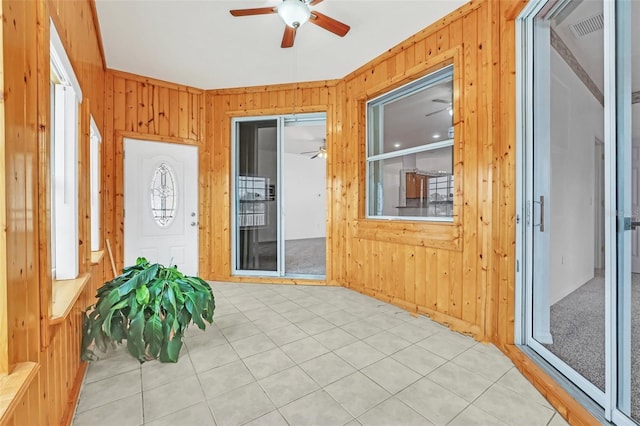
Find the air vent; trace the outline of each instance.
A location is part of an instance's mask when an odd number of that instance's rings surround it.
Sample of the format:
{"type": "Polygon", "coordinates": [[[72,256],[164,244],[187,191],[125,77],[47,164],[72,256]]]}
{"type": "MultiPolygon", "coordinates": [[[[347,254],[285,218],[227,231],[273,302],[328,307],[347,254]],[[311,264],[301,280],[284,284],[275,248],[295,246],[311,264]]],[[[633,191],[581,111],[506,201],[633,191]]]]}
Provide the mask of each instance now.
{"type": "Polygon", "coordinates": [[[576,38],[584,37],[589,34],[602,29],[604,24],[603,14],[599,14],[592,17],[586,19],[570,26],[570,28],[576,38]]]}

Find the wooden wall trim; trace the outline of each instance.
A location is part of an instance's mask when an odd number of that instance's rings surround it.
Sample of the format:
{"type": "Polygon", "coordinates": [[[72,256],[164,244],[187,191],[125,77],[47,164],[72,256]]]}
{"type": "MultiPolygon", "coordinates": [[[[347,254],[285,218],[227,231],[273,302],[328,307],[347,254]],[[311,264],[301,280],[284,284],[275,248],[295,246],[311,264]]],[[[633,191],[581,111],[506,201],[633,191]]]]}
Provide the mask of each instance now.
{"type": "Polygon", "coordinates": [[[100,25],[98,17],[96,5],[95,0],[87,0],[90,6],[93,23],[95,30],[97,39],[98,47],[102,61],[102,65],[105,70],[107,68],[106,61],[106,57],[104,51],[104,47],[102,38],[100,25]]]}
{"type": "Polygon", "coordinates": [[[123,140],[124,138],[142,140],[150,141],[155,142],[160,142],[180,144],[199,146],[203,144],[202,141],[188,138],[177,137],[148,134],[139,133],[130,131],[123,131],[119,130],[115,132],[115,138],[123,140]]]}
{"type": "MultiPolygon", "coordinates": [[[[51,189],[50,124],[50,117],[49,108],[40,108],[37,113],[38,127],[38,196],[37,200],[39,216],[38,227],[38,257],[40,292],[40,344],[43,349],[48,347],[50,340],[49,320],[52,313],[52,285],[50,237],[51,233],[51,189]]],[[[37,45],[37,82],[39,99],[48,99],[50,95],[50,50],[49,46],[50,34],[49,18],[50,11],[48,2],[38,2],[37,45]]]]}
{"type": "Polygon", "coordinates": [[[243,276],[224,276],[219,279],[228,282],[243,283],[266,284],[298,285],[327,286],[332,286],[337,285],[334,283],[329,283],[325,280],[319,279],[291,278],[279,277],[265,277],[243,276]]]}
{"type": "Polygon", "coordinates": [[[320,80],[316,81],[276,84],[272,85],[266,85],[246,87],[231,88],[207,90],[206,93],[213,96],[226,95],[251,94],[267,92],[276,92],[290,90],[294,90],[323,87],[326,88],[331,88],[336,86],[341,80],[320,80]]]}
{"type": "Polygon", "coordinates": [[[326,105],[306,105],[302,106],[280,106],[264,108],[253,108],[224,111],[225,115],[230,119],[238,117],[266,116],[281,115],[300,114],[322,112],[326,111],[326,105]]]}
{"type": "Polygon", "coordinates": [[[514,363],[516,367],[538,390],[551,404],[571,425],[598,425],[601,423],[596,419],[563,388],[557,383],[540,367],[515,346],[507,344],[499,347],[514,363]]]}
{"type": "Polygon", "coordinates": [[[88,366],[88,362],[82,362],[73,381],[72,385],[60,424],[62,426],[71,426],[82,386],[83,382],[88,366]]]}
{"type": "Polygon", "coordinates": [[[422,314],[441,324],[450,328],[451,330],[459,332],[462,334],[470,335],[477,340],[486,340],[486,337],[479,326],[442,313],[432,309],[412,303],[409,303],[404,300],[381,293],[371,289],[353,288],[352,289],[361,293],[392,304],[413,314],[422,314]]]}
{"type": "Polygon", "coordinates": [[[170,82],[163,80],[148,77],[113,69],[108,69],[106,72],[114,77],[132,81],[136,81],[180,91],[196,94],[203,94],[205,91],[201,89],[190,86],[170,82]]]}
{"type": "Polygon", "coordinates": [[[447,250],[460,251],[462,248],[461,225],[455,223],[437,222],[390,221],[378,219],[363,219],[355,221],[355,232],[354,236],[358,238],[377,241],[384,241],[399,244],[404,244],[412,246],[429,247],[447,250]]]}
{"type": "MultiPolygon", "coordinates": [[[[6,214],[7,210],[6,195],[6,177],[5,173],[6,167],[5,138],[5,98],[4,79],[4,47],[3,36],[4,31],[2,23],[0,26],[0,375],[8,374],[9,369],[8,342],[8,326],[7,297],[7,219],[6,214]]],[[[0,0],[0,23],[4,22],[3,7],[3,2],[0,0]]]]}
{"type": "Polygon", "coordinates": [[[441,19],[433,23],[424,29],[420,31],[371,61],[348,74],[342,80],[347,82],[371,70],[401,53],[405,50],[414,46],[418,42],[425,39],[434,34],[438,31],[449,26],[453,22],[471,13],[480,7],[486,0],[471,0],[441,19]]]}

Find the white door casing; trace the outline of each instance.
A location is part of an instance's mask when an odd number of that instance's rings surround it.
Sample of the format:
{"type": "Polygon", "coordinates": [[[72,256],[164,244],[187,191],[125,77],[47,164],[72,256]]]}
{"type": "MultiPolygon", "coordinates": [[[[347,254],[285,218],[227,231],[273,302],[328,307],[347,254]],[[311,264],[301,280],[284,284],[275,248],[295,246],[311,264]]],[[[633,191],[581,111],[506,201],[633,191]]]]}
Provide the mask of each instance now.
{"type": "Polygon", "coordinates": [[[138,257],[145,257],[151,262],[157,262],[166,266],[175,265],[186,275],[197,276],[198,270],[198,149],[194,146],[129,139],[124,139],[124,265],[133,265],[138,257]],[[154,201],[155,210],[151,207],[154,201]]]}

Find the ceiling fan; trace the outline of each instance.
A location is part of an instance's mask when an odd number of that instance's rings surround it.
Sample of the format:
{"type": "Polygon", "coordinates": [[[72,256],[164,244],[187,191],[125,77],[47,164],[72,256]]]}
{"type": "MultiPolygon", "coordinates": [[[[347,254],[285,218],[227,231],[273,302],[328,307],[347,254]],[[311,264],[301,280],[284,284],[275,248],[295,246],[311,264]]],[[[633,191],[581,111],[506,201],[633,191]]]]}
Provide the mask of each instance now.
{"type": "Polygon", "coordinates": [[[447,107],[434,111],[425,115],[426,118],[444,111],[448,111],[450,115],[453,115],[452,105],[451,102],[441,99],[432,99],[432,102],[445,104],[448,106],[447,107]]]}
{"type": "Polygon", "coordinates": [[[327,146],[323,145],[318,148],[318,150],[313,151],[309,151],[300,153],[301,155],[308,154],[315,154],[309,158],[311,159],[320,158],[327,158],[327,152],[326,147],[327,146]]]}
{"type": "Polygon", "coordinates": [[[267,14],[278,14],[286,25],[281,45],[282,48],[289,48],[293,46],[297,29],[308,21],[343,38],[347,34],[350,29],[348,25],[315,11],[312,11],[309,6],[315,6],[324,0],[283,0],[280,5],[272,7],[253,8],[230,10],[231,15],[238,17],[267,14]]]}

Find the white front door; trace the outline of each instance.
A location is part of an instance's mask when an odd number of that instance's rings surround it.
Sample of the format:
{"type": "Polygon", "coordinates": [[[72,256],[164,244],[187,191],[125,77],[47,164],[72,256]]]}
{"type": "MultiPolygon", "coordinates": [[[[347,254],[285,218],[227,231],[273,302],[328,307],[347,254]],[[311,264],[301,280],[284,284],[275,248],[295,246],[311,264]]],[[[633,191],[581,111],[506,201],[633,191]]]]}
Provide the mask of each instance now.
{"type": "Polygon", "coordinates": [[[175,264],[182,273],[194,276],[198,273],[198,147],[176,144],[125,139],[124,144],[125,153],[124,158],[124,258],[125,266],[135,264],[137,257],[145,257],[151,262],[157,262],[167,266],[175,264]]]}

